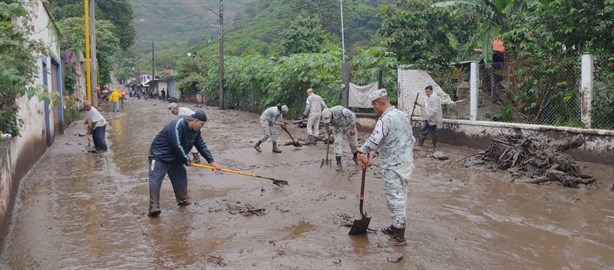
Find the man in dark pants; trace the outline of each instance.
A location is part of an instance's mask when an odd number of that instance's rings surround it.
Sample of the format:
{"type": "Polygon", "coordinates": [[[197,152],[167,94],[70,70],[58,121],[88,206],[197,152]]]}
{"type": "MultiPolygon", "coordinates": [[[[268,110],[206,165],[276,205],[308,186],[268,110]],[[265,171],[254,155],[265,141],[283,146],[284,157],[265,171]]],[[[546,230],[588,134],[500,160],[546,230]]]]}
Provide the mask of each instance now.
{"type": "Polygon", "coordinates": [[[88,132],[92,137],[96,151],[100,151],[102,152],[107,151],[107,147],[105,137],[106,128],[107,122],[97,109],[91,106],[91,103],[88,101],[84,101],[83,103],[86,114],[84,125],[88,132]]]}
{"type": "Polygon", "coordinates": [[[443,121],[442,123],[443,115],[441,101],[437,94],[433,94],[433,87],[429,85],[425,87],[425,91],[427,98],[424,104],[420,104],[416,100],[415,105],[423,107],[423,113],[422,118],[424,119],[423,126],[420,131],[421,135],[417,146],[422,146],[429,132],[432,136],[432,142],[433,148],[437,148],[438,135],[437,128],[443,126],[443,121]]]}
{"type": "Polygon", "coordinates": [[[201,130],[207,121],[207,117],[203,110],[199,110],[188,116],[177,118],[166,125],[155,138],[150,147],[149,158],[149,186],[150,196],[149,217],[157,217],[161,213],[159,200],[162,181],[167,173],[170,178],[178,205],[185,206],[192,204],[188,201],[187,188],[187,175],[185,166],[191,166],[192,162],[188,155],[192,147],[196,148],[209,164],[219,170],[222,168],[214,161],[212,156],[201,136],[201,130]]]}

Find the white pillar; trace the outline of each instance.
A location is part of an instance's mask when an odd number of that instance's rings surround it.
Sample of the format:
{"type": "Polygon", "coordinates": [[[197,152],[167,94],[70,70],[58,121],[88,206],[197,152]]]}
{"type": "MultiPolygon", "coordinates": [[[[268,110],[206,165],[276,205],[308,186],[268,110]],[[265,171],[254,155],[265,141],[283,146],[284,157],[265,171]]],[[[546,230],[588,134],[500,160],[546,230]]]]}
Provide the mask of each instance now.
{"type": "Polygon", "coordinates": [[[581,120],[584,128],[591,128],[591,114],[593,90],[593,60],[591,54],[582,55],[581,64],[581,81],[580,85],[581,101],[581,120]]]}
{"type": "Polygon", "coordinates": [[[478,78],[479,72],[478,65],[476,62],[472,62],[470,66],[471,70],[470,71],[470,120],[472,121],[476,121],[477,117],[478,99],[478,78]]]}

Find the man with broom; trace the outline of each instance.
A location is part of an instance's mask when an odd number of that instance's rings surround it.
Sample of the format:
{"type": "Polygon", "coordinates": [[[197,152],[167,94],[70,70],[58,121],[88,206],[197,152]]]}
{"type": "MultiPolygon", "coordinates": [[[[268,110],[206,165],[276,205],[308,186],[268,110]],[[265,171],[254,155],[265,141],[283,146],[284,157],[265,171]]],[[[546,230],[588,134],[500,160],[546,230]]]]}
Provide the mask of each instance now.
{"type": "Polygon", "coordinates": [[[408,115],[392,106],[385,89],[380,89],[370,94],[369,97],[376,112],[380,116],[372,133],[368,139],[359,149],[359,159],[365,167],[368,162],[366,154],[376,150],[379,151],[381,162],[381,174],[384,181],[384,188],[389,210],[391,211],[392,223],[389,227],[382,229],[383,233],[390,235],[392,244],[399,246],[406,246],[405,233],[407,209],[407,185],[414,169],[413,156],[413,148],[415,143],[408,115]]]}

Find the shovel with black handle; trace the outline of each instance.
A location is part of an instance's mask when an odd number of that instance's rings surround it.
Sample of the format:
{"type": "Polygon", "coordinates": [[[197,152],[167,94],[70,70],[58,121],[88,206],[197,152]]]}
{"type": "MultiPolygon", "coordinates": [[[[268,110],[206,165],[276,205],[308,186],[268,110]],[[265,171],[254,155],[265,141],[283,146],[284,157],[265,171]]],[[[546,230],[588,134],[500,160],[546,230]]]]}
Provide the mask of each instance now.
{"type": "Polygon", "coordinates": [[[328,134],[327,149],[325,159],[322,159],[320,168],[325,167],[323,166],[327,166],[330,168],[332,168],[332,161],[333,160],[329,159],[329,150],[331,142],[330,139],[330,134],[328,134]]]}
{"type": "Polygon", "coordinates": [[[302,146],[299,142],[295,141],[293,137],[287,129],[285,125],[281,125],[281,128],[289,135],[292,140],[292,145],[296,147],[302,147],[302,146]]]}
{"type": "MultiPolygon", "coordinates": [[[[369,226],[370,221],[371,217],[367,217],[366,211],[363,212],[364,192],[365,186],[366,168],[366,164],[362,166],[361,188],[360,193],[360,200],[359,207],[362,218],[359,220],[355,220],[348,235],[355,235],[362,234],[366,233],[369,226]]],[[[367,155],[367,161],[371,155],[370,154],[367,155]]]]}

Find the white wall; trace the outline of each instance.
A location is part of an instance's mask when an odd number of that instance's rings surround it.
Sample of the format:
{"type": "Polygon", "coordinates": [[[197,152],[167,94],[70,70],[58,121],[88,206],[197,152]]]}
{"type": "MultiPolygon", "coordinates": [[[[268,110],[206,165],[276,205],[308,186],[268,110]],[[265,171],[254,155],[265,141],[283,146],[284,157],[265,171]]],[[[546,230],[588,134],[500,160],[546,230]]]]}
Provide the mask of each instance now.
{"type": "MultiPolygon", "coordinates": [[[[30,99],[24,96],[17,99],[16,103],[19,107],[18,116],[23,122],[21,129],[21,136],[12,138],[4,151],[0,152],[0,194],[0,228],[5,230],[5,224],[10,216],[9,212],[14,202],[14,198],[21,179],[46,150],[47,146],[46,140],[45,109],[44,102],[36,96],[30,99]]],[[[51,73],[42,71],[42,61],[46,60],[49,69],[53,58],[61,64],[57,33],[46,10],[41,1],[28,1],[28,6],[32,14],[34,29],[31,39],[41,42],[48,50],[48,55],[37,55],[38,76],[33,79],[31,86],[41,88],[45,77],[50,84],[56,82],[51,80],[51,73]]],[[[54,135],[53,117],[57,110],[49,110],[50,121],[49,130],[54,135]]],[[[0,231],[0,237],[6,232],[0,231]]],[[[45,92],[52,91],[50,87],[45,92]]]]}

